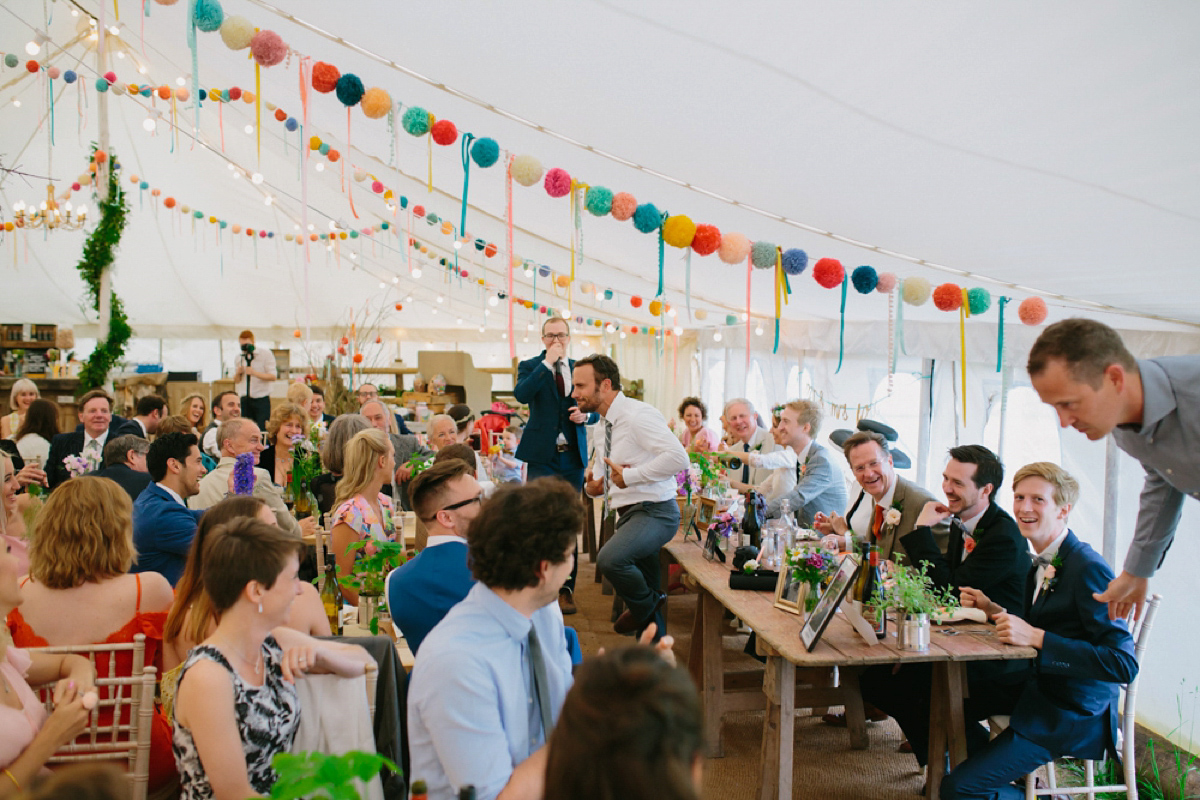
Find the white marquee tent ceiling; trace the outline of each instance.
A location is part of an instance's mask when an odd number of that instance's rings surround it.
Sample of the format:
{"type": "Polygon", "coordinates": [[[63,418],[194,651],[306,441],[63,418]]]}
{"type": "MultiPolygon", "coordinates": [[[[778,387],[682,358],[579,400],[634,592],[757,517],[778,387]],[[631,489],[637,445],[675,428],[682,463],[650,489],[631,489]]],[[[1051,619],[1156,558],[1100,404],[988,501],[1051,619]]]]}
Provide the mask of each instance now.
{"type": "MultiPolygon", "coordinates": [[[[327,61],[476,135],[496,138],[504,152],[529,153],[587,183],[628,192],[665,210],[845,263],[1025,296],[983,277],[1188,324],[1114,316],[1120,326],[1194,332],[1200,324],[1200,48],[1200,6],[1189,2],[958,3],[672,2],[287,2],[282,12],[258,0],[222,0],[226,11],[278,32],[300,54],[327,61]],[[755,213],[589,151],[426,83],[368,55],[373,54],[570,139],[765,212],[755,213]],[[981,276],[963,278],[819,235],[779,218],[981,276]]],[[[282,240],[301,219],[298,141],[264,107],[261,164],[255,156],[254,105],[205,103],[193,146],[191,108],[178,107],[181,131],[172,153],[169,105],[108,94],[111,139],[126,172],[207,215],[281,234],[257,244],[226,231],[170,213],[134,187],[115,282],[139,334],[209,336],[249,327],[287,332],[310,321],[315,335],[389,308],[380,321],[388,328],[479,326],[487,298],[476,286],[443,281],[431,267],[414,283],[395,236],[346,243],[340,263],[314,246],[305,290],[303,249],[282,240]],[[166,113],[153,137],[142,126],[153,108],[166,113]]],[[[69,184],[82,169],[99,124],[93,53],[71,41],[79,21],[67,0],[5,0],[0,6],[0,50],[19,54],[22,67],[0,70],[0,153],[6,165],[69,184]],[[54,147],[50,147],[46,79],[24,73],[24,46],[38,29],[50,33],[52,64],[81,71],[85,108],[79,87],[55,81],[54,147]]],[[[463,179],[458,146],[433,148],[434,194],[426,190],[427,144],[353,109],[349,144],[344,109],[331,95],[313,95],[309,128],[344,153],[347,183],[356,164],[412,200],[457,223],[463,179]]],[[[75,269],[83,234],[31,232],[0,242],[0,320],[86,324],[75,269]]],[[[574,300],[575,313],[643,325],[654,321],[627,296],[654,296],[658,241],[623,223],[584,214],[581,280],[618,292],[615,301],[574,300]]],[[[119,4],[123,58],[111,62],[121,82],[171,84],[192,71],[185,33],[187,5],[125,2],[119,4]]],[[[569,272],[571,219],[568,200],[551,198],[539,187],[514,187],[517,254],[569,272]]],[[[336,165],[308,166],[309,220],[322,232],[332,219],[359,227],[394,219],[367,183],[354,185],[355,221],[336,165]]],[[[710,310],[701,328],[745,308],[745,270],[710,257],[692,259],[692,307],[710,310]]],[[[505,180],[501,167],[471,169],[467,231],[504,247],[505,180]]],[[[253,61],[223,45],[219,34],[198,34],[201,87],[254,87],[253,61]]],[[[819,288],[807,273],[794,281],[787,320],[836,320],[840,293],[819,288]]],[[[262,71],[262,97],[299,118],[298,59],[262,71]]],[[[6,221],[16,200],[42,200],[44,184],[7,175],[0,184],[0,204],[6,221]]],[[[667,247],[667,298],[682,311],[686,280],[680,251],[667,247]]],[[[885,321],[886,299],[850,293],[849,319],[885,321]]],[[[754,275],[754,312],[768,321],[774,309],[770,272],[754,275]]],[[[955,321],[930,305],[905,311],[910,320],[955,321]]],[[[445,249],[451,240],[419,221],[414,231],[445,249]]],[[[502,331],[503,303],[486,320],[488,338],[502,331]]],[[[487,260],[487,279],[499,283],[502,256],[487,260]]],[[[539,278],[537,299],[555,307],[546,283],[539,278]]],[[[530,296],[529,281],[518,271],[518,295],[530,296]]],[[[1051,319],[1071,313],[1050,298],[1051,319]]],[[[95,1],[78,7],[98,15],[95,1]]]]}

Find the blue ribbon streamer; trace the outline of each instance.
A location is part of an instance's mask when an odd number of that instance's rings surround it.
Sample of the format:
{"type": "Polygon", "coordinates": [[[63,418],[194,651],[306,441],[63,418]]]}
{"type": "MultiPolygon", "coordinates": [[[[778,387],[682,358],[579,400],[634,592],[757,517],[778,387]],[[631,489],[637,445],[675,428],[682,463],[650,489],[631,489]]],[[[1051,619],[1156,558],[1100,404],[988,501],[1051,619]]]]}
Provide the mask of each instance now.
{"type": "Polygon", "coordinates": [[[997,361],[996,372],[1001,374],[1003,365],[1005,325],[1004,317],[1006,304],[1012,299],[1006,296],[998,297],[999,315],[998,335],[997,348],[997,361]]]}
{"type": "Polygon", "coordinates": [[[664,290],[664,245],[662,225],[669,215],[665,210],[661,216],[660,224],[658,228],[658,282],[656,298],[661,298],[664,290]]]}
{"type": "Polygon", "coordinates": [[[470,163],[470,146],[472,141],[477,137],[472,133],[464,132],[461,137],[461,157],[464,173],[464,185],[462,197],[462,205],[459,232],[460,236],[465,235],[466,228],[465,225],[468,203],[469,175],[470,163]]]}
{"type": "Polygon", "coordinates": [[[189,0],[187,27],[187,42],[191,52],[192,60],[192,98],[194,109],[193,147],[199,128],[199,115],[201,103],[199,94],[200,86],[198,75],[198,60],[195,12],[197,0],[189,0]]]}
{"type": "Polygon", "coordinates": [[[904,306],[903,279],[898,283],[897,292],[897,301],[898,299],[896,326],[896,346],[906,355],[908,354],[906,347],[904,335],[904,314],[903,310],[904,306]]]}
{"type": "Polygon", "coordinates": [[[835,374],[839,373],[843,363],[844,349],[845,307],[846,308],[847,291],[849,279],[848,276],[843,278],[841,299],[840,314],[839,347],[839,359],[835,374]]]}

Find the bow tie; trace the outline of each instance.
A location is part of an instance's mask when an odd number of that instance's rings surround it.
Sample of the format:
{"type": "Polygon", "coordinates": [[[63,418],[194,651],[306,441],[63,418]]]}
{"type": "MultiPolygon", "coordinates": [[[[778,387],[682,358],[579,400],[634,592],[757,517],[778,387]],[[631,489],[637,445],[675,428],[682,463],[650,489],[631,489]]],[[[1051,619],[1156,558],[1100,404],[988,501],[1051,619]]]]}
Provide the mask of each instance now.
{"type": "Polygon", "coordinates": [[[1053,560],[1054,556],[1040,555],[1031,554],[1032,563],[1034,567],[1046,567],[1051,565],[1053,560]]]}

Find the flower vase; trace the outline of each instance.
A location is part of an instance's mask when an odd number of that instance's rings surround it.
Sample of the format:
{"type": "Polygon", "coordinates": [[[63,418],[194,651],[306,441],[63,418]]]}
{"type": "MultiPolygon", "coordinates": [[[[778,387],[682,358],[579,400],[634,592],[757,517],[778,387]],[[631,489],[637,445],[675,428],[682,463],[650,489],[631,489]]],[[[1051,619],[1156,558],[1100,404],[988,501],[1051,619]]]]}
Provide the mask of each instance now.
{"type": "Polygon", "coordinates": [[[898,650],[923,653],[928,651],[930,646],[930,618],[928,614],[913,614],[901,611],[898,615],[897,628],[898,650]]]}
{"type": "Polygon", "coordinates": [[[381,596],[360,594],[358,599],[357,614],[357,619],[358,625],[364,628],[369,628],[372,619],[376,617],[381,598],[381,596]]]}
{"type": "Polygon", "coordinates": [[[811,614],[816,607],[821,597],[821,588],[819,582],[813,583],[806,583],[803,591],[804,595],[802,604],[806,614],[811,614]]]}

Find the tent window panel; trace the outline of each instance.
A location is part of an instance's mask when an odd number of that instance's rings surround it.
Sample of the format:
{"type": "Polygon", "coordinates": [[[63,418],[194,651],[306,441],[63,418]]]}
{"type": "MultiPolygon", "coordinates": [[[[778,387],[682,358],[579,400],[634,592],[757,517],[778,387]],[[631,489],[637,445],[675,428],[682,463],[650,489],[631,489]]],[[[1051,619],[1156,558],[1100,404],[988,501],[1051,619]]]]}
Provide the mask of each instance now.
{"type": "Polygon", "coordinates": [[[1043,403],[1031,387],[1012,387],[1008,394],[1004,444],[1002,450],[999,443],[1001,408],[1000,402],[993,403],[984,431],[984,445],[994,452],[1001,453],[1007,480],[997,493],[997,501],[1002,508],[1012,509],[1011,477],[1021,466],[1038,461],[1045,461],[1061,464],[1062,455],[1057,416],[1053,408],[1043,403]]]}

